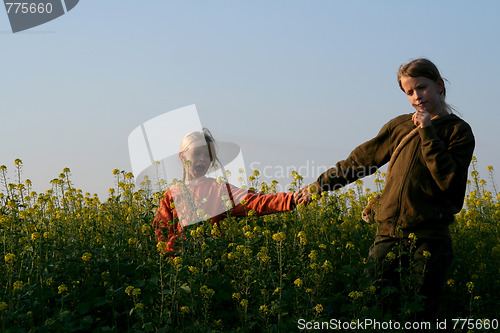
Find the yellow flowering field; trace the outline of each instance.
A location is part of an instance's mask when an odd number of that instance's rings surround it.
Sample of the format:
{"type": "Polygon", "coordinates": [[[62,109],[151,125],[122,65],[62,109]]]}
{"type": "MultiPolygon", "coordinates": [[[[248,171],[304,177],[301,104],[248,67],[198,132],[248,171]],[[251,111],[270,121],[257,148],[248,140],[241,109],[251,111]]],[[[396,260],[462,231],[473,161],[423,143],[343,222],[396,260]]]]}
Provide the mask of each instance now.
{"type": "MultiPolygon", "coordinates": [[[[299,205],[294,211],[259,217],[251,213],[245,218],[226,218],[218,229],[205,222],[186,227],[181,256],[171,258],[162,254],[162,243],[157,244],[151,225],[162,194],[154,191],[151,183],[136,187],[131,173],[114,169],[116,184],[105,201],[74,187],[70,179],[70,170],[66,168],[51,182],[52,188],[43,193],[33,192],[31,180],[22,178],[22,161],[16,160],[12,169],[0,166],[0,330],[4,332],[72,332],[81,331],[152,332],[188,331],[199,332],[242,331],[296,332],[298,320],[327,321],[333,318],[344,321],[367,318],[385,320],[380,309],[380,298],[391,291],[378,289],[366,275],[368,249],[373,242],[376,226],[362,221],[361,213],[370,198],[383,189],[383,175],[379,173],[371,187],[358,180],[352,188],[315,196],[308,206],[299,205]]],[[[464,209],[458,215],[451,229],[454,242],[455,259],[449,273],[441,312],[445,318],[496,319],[500,306],[500,244],[500,197],[493,180],[493,167],[487,169],[488,180],[482,180],[473,162],[464,209]]],[[[410,276],[400,287],[404,288],[399,319],[411,321],[422,302],[412,291],[414,277],[410,276]]],[[[250,180],[252,186],[265,192],[273,192],[276,184],[261,183],[257,171],[250,180]]],[[[294,174],[295,181],[290,186],[290,191],[302,187],[302,176],[294,174]]],[[[386,260],[398,260],[398,254],[392,253],[386,260]]]]}

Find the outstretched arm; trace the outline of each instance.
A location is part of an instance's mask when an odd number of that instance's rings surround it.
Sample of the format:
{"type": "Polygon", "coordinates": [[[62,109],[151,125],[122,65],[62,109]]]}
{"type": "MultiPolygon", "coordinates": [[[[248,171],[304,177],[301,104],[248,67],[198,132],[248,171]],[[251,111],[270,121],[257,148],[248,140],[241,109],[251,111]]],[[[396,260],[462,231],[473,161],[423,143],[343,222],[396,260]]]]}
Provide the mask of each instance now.
{"type": "Polygon", "coordinates": [[[347,159],[337,162],[335,166],[329,169],[320,175],[316,182],[304,187],[298,192],[297,199],[297,203],[306,203],[314,193],[320,193],[323,191],[332,191],[340,188],[360,178],[373,174],[381,166],[389,161],[391,152],[394,147],[393,139],[391,137],[392,132],[390,123],[387,123],[380,131],[376,137],[355,148],[348,157],[347,159]]]}

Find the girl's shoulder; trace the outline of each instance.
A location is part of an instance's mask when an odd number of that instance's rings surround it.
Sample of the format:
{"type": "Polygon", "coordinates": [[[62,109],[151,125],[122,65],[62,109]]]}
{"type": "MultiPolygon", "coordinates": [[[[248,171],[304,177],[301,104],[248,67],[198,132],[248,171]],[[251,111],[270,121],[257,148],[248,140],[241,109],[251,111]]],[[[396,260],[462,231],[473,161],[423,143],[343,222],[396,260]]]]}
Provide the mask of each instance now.
{"type": "Polygon", "coordinates": [[[403,114],[396,117],[390,120],[390,121],[387,123],[392,125],[392,127],[395,127],[401,124],[409,123],[413,124],[412,119],[412,113],[407,113],[409,114],[403,114]]]}
{"type": "Polygon", "coordinates": [[[390,133],[398,132],[400,131],[407,132],[411,130],[414,126],[412,119],[412,114],[402,114],[388,121],[384,126],[390,133]]]}
{"type": "Polygon", "coordinates": [[[471,126],[464,120],[460,117],[454,114],[450,114],[443,118],[438,126],[446,129],[446,130],[450,135],[459,136],[464,136],[473,138],[474,136],[471,126]]]}

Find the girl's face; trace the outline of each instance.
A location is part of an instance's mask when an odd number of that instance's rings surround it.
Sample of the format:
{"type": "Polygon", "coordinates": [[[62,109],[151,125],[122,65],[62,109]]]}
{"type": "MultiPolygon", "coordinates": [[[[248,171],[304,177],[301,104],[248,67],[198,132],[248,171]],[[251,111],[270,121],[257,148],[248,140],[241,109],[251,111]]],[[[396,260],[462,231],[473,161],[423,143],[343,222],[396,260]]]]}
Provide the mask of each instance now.
{"type": "Polygon", "coordinates": [[[422,108],[433,116],[442,112],[442,99],[441,94],[444,89],[444,83],[442,79],[435,81],[421,76],[417,77],[401,76],[401,85],[409,100],[412,106],[418,106],[422,108]]]}
{"type": "Polygon", "coordinates": [[[195,147],[190,148],[180,154],[181,161],[184,163],[186,172],[187,180],[199,178],[205,175],[209,168],[211,162],[208,147],[206,144],[195,147]]]}

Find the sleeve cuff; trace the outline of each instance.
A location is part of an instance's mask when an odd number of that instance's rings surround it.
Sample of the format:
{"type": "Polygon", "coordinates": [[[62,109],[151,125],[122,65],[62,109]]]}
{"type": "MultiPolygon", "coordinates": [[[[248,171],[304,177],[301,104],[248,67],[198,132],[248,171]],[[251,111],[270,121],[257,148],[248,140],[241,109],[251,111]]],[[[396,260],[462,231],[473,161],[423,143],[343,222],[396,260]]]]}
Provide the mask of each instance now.
{"type": "Polygon", "coordinates": [[[418,131],[423,143],[434,140],[438,138],[434,128],[431,124],[431,126],[427,126],[423,128],[419,128],[418,131]]]}

